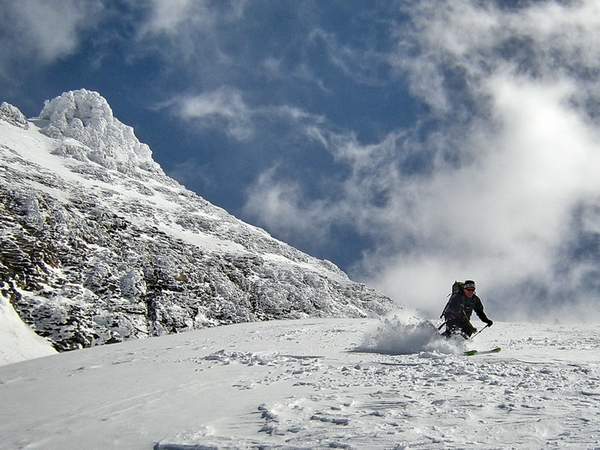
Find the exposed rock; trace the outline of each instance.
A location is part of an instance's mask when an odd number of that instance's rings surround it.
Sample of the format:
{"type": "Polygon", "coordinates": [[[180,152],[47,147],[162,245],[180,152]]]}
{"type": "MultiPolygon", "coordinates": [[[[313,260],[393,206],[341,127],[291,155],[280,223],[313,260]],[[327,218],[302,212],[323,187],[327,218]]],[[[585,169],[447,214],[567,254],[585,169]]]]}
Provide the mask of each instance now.
{"type": "Polygon", "coordinates": [[[12,125],[25,129],[29,129],[29,124],[26,118],[20,110],[16,107],[5,102],[0,103],[0,120],[4,120],[12,125]]]}
{"type": "Polygon", "coordinates": [[[390,300],[361,284],[353,282],[331,262],[317,260],[272,237],[265,231],[242,222],[168,178],[151,159],[149,149],[134,138],[133,131],[114,118],[106,101],[96,93],[79,91],[65,94],[47,104],[42,114],[60,132],[57,139],[38,134],[40,147],[32,149],[28,140],[19,141],[14,134],[25,132],[0,124],[0,161],[0,285],[18,313],[37,333],[50,339],[57,349],[66,350],[148,336],[245,321],[315,317],[362,317],[387,313],[392,305],[390,300]],[[3,133],[13,133],[12,145],[2,143],[3,133]],[[44,166],[49,160],[57,170],[51,171],[44,166]]]}

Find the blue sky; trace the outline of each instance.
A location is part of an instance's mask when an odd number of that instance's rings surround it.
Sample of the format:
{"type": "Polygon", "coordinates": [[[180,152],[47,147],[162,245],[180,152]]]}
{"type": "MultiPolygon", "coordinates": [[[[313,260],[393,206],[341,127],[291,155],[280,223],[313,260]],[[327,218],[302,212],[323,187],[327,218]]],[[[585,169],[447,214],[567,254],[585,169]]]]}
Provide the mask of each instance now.
{"type": "Polygon", "coordinates": [[[600,158],[597,146],[600,46],[594,38],[600,30],[600,7],[593,1],[478,1],[474,0],[362,1],[56,0],[0,1],[3,44],[0,49],[0,99],[17,105],[30,117],[40,112],[44,100],[71,89],[85,88],[100,91],[121,121],[134,127],[139,140],[149,144],[164,170],[194,191],[237,216],[314,255],[328,259],[404,304],[436,312],[453,279],[476,278],[493,311],[506,317],[545,310],[564,317],[563,305],[597,305],[599,294],[597,261],[600,231],[600,158]]]}

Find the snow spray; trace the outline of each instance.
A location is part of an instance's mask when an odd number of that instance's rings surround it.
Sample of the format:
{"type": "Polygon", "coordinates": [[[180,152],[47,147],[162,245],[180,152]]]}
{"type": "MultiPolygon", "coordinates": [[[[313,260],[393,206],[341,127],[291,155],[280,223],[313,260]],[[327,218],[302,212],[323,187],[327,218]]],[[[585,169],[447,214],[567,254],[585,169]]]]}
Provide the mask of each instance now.
{"type": "Polygon", "coordinates": [[[377,353],[393,355],[411,354],[423,352],[435,352],[447,354],[461,354],[465,348],[463,339],[452,338],[448,339],[440,335],[432,321],[411,317],[401,317],[396,315],[390,318],[383,318],[376,330],[369,332],[364,336],[363,341],[355,350],[362,352],[377,353]]]}

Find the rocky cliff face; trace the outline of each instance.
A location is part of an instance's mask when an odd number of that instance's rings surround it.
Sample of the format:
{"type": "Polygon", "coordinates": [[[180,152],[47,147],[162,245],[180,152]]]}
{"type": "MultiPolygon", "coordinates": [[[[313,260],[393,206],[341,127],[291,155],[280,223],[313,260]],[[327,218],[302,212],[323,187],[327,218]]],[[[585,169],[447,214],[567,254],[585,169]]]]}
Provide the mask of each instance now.
{"type": "Polygon", "coordinates": [[[149,147],[137,140],[132,129],[115,119],[108,103],[97,93],[84,90],[66,93],[47,103],[37,120],[27,121],[18,109],[4,102],[0,108],[0,290],[20,315],[38,334],[47,337],[57,349],[64,350],[241,321],[333,316],[360,317],[387,313],[392,301],[361,284],[354,283],[332,263],[315,259],[269,236],[265,231],[242,222],[176,183],[153,161],[149,147]]]}

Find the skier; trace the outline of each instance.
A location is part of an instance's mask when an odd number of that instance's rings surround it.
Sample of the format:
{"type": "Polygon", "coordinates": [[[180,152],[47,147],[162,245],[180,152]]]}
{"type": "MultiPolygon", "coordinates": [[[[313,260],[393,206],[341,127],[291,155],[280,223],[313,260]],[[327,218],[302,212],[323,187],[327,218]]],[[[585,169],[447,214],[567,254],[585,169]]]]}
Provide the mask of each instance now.
{"type": "Polygon", "coordinates": [[[472,313],[474,310],[480,319],[490,327],[494,323],[485,314],[481,300],[475,293],[475,282],[472,280],[466,280],[463,284],[462,291],[455,292],[450,298],[442,314],[445,319],[446,331],[441,335],[449,337],[459,331],[463,337],[467,338],[478,330],[471,324],[470,319],[472,313]]]}

